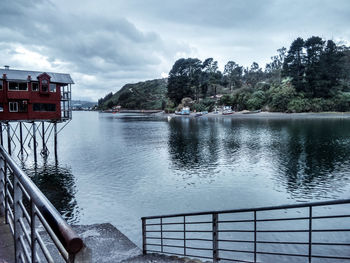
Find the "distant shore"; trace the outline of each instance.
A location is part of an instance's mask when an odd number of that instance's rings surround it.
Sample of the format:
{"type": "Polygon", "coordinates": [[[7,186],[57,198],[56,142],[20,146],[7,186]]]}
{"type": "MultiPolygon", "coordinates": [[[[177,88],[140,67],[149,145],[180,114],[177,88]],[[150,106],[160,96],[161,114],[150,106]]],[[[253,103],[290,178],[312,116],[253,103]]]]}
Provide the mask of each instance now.
{"type": "Polygon", "coordinates": [[[120,114],[141,114],[150,115],[167,118],[169,117],[174,118],[225,118],[248,119],[346,119],[350,118],[350,112],[316,112],[294,113],[272,112],[261,112],[255,113],[244,111],[239,112],[235,112],[229,115],[223,115],[220,113],[214,114],[216,113],[211,112],[207,114],[203,114],[202,116],[196,116],[196,113],[193,112],[189,115],[177,115],[173,113],[165,113],[160,110],[123,110],[119,112],[105,111],[99,113],[105,113],[114,114],[117,116],[120,114]]]}
{"type": "Polygon", "coordinates": [[[293,113],[271,112],[248,113],[244,112],[236,112],[230,115],[226,115],[210,113],[197,117],[196,117],[194,112],[189,115],[179,115],[162,113],[162,115],[178,118],[204,118],[202,117],[214,118],[218,117],[223,118],[227,118],[250,119],[345,119],[350,118],[350,112],[320,112],[314,113],[310,112],[304,113],[293,113]]]}

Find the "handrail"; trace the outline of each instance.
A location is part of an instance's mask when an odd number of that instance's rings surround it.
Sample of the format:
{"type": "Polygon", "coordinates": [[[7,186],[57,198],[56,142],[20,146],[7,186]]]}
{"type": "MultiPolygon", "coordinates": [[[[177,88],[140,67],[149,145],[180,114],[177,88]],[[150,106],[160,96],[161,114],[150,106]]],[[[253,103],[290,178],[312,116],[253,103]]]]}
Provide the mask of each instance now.
{"type": "MultiPolygon", "coordinates": [[[[11,217],[15,226],[14,232],[14,236],[19,239],[21,238],[16,231],[20,231],[16,227],[17,223],[20,222],[20,217],[16,213],[18,210],[20,215],[24,213],[28,218],[28,213],[23,211],[23,205],[20,207],[22,196],[29,196],[30,200],[27,199],[30,203],[31,222],[27,221],[31,226],[33,238],[29,246],[35,247],[38,238],[35,237],[36,233],[35,217],[37,217],[41,214],[50,228],[69,255],[66,259],[67,262],[74,262],[74,255],[78,253],[83,247],[84,245],[82,240],[76,233],[67,223],[56,209],[46,197],[24,172],[4,149],[0,144],[0,165],[2,162],[3,166],[0,171],[4,175],[4,192],[7,193],[6,184],[10,184],[6,170],[12,171],[13,179],[14,180],[13,187],[14,202],[13,205],[13,217],[11,217]]],[[[5,213],[12,214],[11,208],[5,199],[5,205],[7,205],[7,210],[5,206],[5,213]]],[[[32,257],[34,262],[36,256],[32,257]]],[[[32,255],[37,252],[32,251],[32,255]]],[[[5,196],[9,199],[9,195],[5,196]]],[[[27,256],[27,252],[23,254],[27,256]]],[[[23,244],[21,244],[24,250],[23,244]]]]}
{"type": "Polygon", "coordinates": [[[149,216],[141,217],[141,219],[148,219],[165,218],[172,217],[191,216],[195,216],[212,214],[219,213],[217,214],[236,213],[240,213],[256,211],[260,211],[277,210],[284,209],[301,208],[311,206],[323,206],[328,205],[343,204],[350,203],[350,199],[340,199],[338,200],[324,201],[307,203],[293,204],[274,206],[259,207],[253,208],[236,209],[230,210],[220,210],[206,211],[190,213],[186,213],[170,214],[154,216],[149,216]]]}
{"type": "Polygon", "coordinates": [[[350,262],[350,198],[337,200],[285,205],[215,211],[209,211],[190,213],[169,214],[157,216],[148,216],[142,217],[142,244],[143,254],[156,253],[205,259],[209,259],[216,263],[222,260],[234,262],[278,262],[279,258],[272,259],[267,257],[279,257],[304,258],[310,263],[315,259],[321,259],[338,260],[338,262],[350,262]],[[334,207],[341,211],[335,212],[334,207]]]}

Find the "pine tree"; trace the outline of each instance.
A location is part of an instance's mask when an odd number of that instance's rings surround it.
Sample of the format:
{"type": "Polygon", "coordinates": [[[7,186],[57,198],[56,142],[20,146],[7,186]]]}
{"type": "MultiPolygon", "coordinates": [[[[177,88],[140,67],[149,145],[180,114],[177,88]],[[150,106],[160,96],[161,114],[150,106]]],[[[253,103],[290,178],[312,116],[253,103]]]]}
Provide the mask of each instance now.
{"type": "Polygon", "coordinates": [[[284,61],[282,73],[283,78],[284,77],[291,77],[292,79],[292,83],[298,92],[299,91],[303,91],[305,90],[304,79],[305,68],[304,63],[305,59],[304,46],[304,40],[300,37],[293,41],[291,45],[287,55],[284,61]]]}
{"type": "Polygon", "coordinates": [[[168,93],[168,97],[173,100],[177,104],[181,102],[182,98],[187,97],[191,97],[192,99],[196,95],[199,84],[200,77],[202,64],[199,59],[191,58],[186,59],[182,58],[177,60],[169,73],[168,86],[167,85],[168,93]]]}
{"type": "Polygon", "coordinates": [[[322,71],[321,64],[321,59],[323,52],[325,42],[319,37],[313,36],[306,40],[304,45],[306,49],[306,64],[305,62],[306,70],[305,69],[306,76],[306,91],[309,96],[314,97],[321,97],[324,95],[322,90],[324,85],[321,72],[322,71]]]}

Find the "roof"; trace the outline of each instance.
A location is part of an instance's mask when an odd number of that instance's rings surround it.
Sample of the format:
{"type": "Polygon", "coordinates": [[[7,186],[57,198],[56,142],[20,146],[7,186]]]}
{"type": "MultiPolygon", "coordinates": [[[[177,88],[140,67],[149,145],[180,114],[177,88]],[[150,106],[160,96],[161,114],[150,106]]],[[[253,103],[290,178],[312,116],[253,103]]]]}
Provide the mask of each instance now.
{"type": "Polygon", "coordinates": [[[28,75],[30,75],[32,79],[33,80],[37,79],[38,76],[44,73],[48,74],[51,78],[50,81],[56,83],[70,84],[74,84],[74,82],[71,77],[70,74],[60,73],[46,72],[32,71],[22,70],[4,69],[0,69],[0,79],[3,79],[3,74],[6,74],[7,79],[10,80],[16,80],[27,81],[28,79],[28,75]]]}

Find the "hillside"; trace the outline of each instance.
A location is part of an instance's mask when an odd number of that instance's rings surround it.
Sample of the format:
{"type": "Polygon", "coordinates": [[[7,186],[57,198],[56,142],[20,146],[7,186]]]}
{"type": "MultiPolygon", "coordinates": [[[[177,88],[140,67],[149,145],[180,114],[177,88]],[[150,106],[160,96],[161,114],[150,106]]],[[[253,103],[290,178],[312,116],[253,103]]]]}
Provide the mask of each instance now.
{"type": "Polygon", "coordinates": [[[157,79],[131,84],[127,84],[122,87],[118,92],[114,93],[108,93],[105,97],[100,99],[98,103],[100,109],[106,109],[110,108],[115,105],[119,105],[124,108],[131,109],[162,109],[162,103],[164,108],[164,106],[167,100],[166,94],[167,92],[167,79],[157,79]]]}
{"type": "Polygon", "coordinates": [[[75,108],[91,108],[95,106],[96,104],[97,106],[97,102],[86,101],[78,100],[72,100],[71,103],[72,107],[75,108]]]}

